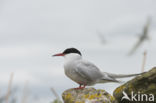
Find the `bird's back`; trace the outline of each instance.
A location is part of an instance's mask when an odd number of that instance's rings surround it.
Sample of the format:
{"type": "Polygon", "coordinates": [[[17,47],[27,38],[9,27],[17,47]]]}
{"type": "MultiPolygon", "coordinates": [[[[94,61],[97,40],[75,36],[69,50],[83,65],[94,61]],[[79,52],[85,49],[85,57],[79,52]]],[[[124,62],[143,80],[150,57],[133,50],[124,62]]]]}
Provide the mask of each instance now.
{"type": "Polygon", "coordinates": [[[80,84],[80,83],[88,85],[92,85],[92,84],[96,83],[97,80],[101,78],[102,78],[103,75],[97,67],[93,64],[85,60],[84,60],[80,59],[82,60],[77,60],[69,62],[66,62],[64,66],[65,74],[71,79],[76,82],[80,84]]]}

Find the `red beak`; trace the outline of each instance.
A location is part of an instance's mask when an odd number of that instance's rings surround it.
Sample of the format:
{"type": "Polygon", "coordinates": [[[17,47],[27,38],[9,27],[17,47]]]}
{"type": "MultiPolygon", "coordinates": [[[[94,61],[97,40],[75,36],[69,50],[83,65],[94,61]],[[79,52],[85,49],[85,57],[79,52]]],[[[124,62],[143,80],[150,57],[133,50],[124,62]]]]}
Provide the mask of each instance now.
{"type": "Polygon", "coordinates": [[[59,53],[54,55],[52,56],[64,56],[64,54],[63,53],[59,53]]]}

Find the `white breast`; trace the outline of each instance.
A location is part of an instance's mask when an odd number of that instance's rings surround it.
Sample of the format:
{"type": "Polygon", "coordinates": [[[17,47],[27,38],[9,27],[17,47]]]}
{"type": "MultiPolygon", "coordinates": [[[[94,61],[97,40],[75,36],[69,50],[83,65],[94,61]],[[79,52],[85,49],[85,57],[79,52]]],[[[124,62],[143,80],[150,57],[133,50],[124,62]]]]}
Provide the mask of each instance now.
{"type": "Polygon", "coordinates": [[[79,74],[77,74],[76,70],[76,66],[77,62],[81,60],[81,56],[79,54],[71,53],[69,55],[68,53],[65,57],[64,69],[66,76],[73,80],[74,81],[78,83],[83,81],[81,80],[83,79],[81,79],[79,74]]]}

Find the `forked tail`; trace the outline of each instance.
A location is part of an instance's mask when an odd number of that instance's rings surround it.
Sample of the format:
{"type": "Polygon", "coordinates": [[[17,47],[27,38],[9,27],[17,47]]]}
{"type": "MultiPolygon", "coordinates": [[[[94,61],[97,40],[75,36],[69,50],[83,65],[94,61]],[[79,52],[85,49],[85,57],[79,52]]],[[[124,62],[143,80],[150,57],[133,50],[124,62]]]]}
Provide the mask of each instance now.
{"type": "Polygon", "coordinates": [[[115,74],[103,72],[103,73],[108,75],[113,78],[123,78],[136,76],[141,75],[145,73],[146,73],[146,72],[135,74],[115,74]]]}

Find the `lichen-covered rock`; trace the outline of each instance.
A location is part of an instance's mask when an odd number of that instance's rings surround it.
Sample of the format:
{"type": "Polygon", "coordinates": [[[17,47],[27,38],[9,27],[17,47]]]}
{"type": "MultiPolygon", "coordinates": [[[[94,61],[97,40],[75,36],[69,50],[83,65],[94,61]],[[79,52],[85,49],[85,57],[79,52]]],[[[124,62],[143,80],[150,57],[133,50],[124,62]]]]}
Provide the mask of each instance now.
{"type": "Polygon", "coordinates": [[[133,79],[124,84],[116,89],[113,94],[116,99],[119,103],[156,103],[156,67],[152,69],[148,72],[136,77],[133,79]]]}
{"type": "Polygon", "coordinates": [[[62,95],[62,97],[64,101],[64,103],[116,103],[114,97],[109,94],[104,90],[98,89],[100,90],[97,90],[93,88],[86,88],[84,89],[70,89],[65,91],[62,95]]]}

